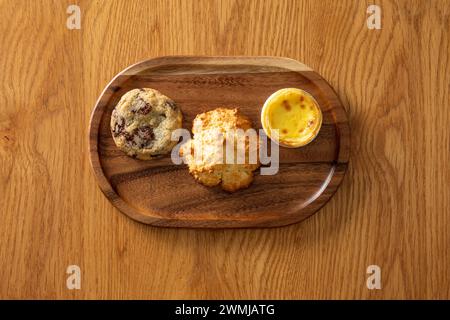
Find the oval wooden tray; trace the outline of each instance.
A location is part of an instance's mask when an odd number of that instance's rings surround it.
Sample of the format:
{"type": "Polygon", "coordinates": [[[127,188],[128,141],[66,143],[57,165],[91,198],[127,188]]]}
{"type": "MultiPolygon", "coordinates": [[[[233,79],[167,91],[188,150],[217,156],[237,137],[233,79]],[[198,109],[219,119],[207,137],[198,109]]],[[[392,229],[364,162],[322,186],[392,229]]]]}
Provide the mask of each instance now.
{"type": "Polygon", "coordinates": [[[269,227],[286,225],[303,220],[321,208],[333,195],[344,177],[349,159],[350,135],[346,113],[337,95],[322,77],[300,62],[291,59],[274,57],[203,57],[174,56],[156,58],[135,64],[118,74],[107,86],[99,98],[92,113],[89,132],[90,160],[100,188],[115,207],[133,219],[144,223],[158,226],[216,228],[241,227],[269,227]],[[110,118],[112,110],[122,95],[129,90],[140,87],[155,88],[171,98],[180,106],[184,116],[183,127],[190,130],[195,116],[199,113],[219,107],[239,108],[241,112],[251,118],[256,129],[261,128],[260,111],[268,96],[280,88],[293,87],[304,89],[314,96],[323,111],[323,123],[320,133],[313,142],[304,147],[296,149],[280,148],[280,168],[278,174],[272,176],[256,174],[253,183],[248,189],[240,190],[232,194],[222,191],[220,187],[209,188],[195,182],[185,166],[172,164],[170,157],[149,161],[140,161],[127,156],[115,147],[110,131],[110,118]]]}

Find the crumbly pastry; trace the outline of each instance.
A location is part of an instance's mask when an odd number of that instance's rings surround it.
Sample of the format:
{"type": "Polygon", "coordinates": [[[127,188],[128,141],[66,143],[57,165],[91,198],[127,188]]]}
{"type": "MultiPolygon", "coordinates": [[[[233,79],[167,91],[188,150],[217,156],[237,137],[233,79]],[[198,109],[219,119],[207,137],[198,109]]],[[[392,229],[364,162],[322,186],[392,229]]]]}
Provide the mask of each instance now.
{"type": "Polygon", "coordinates": [[[254,140],[255,144],[250,143],[250,140],[244,136],[240,135],[237,129],[242,129],[241,133],[252,128],[251,120],[239,113],[237,109],[219,108],[208,112],[197,115],[193,122],[193,138],[181,147],[180,153],[184,158],[188,165],[189,171],[197,181],[207,186],[215,186],[220,184],[223,189],[229,192],[233,192],[249,186],[253,180],[253,171],[257,169],[260,165],[258,159],[258,138],[255,131],[256,136],[254,140]],[[231,139],[235,156],[232,162],[226,160],[226,139],[231,139]],[[244,161],[238,161],[237,151],[238,145],[246,149],[240,154],[245,156],[244,161]],[[245,141],[239,145],[238,141],[245,141]],[[224,140],[218,137],[226,137],[224,140]],[[250,156],[252,152],[254,156],[250,156]]]}
{"type": "Polygon", "coordinates": [[[129,156],[136,157],[143,160],[147,160],[170,152],[172,148],[176,145],[177,141],[171,141],[171,135],[173,130],[181,128],[182,122],[182,113],[173,100],[167,97],[156,90],[147,88],[135,89],[128,92],[123,95],[113,111],[111,117],[111,130],[114,141],[118,148],[125,152],[129,156]]]}

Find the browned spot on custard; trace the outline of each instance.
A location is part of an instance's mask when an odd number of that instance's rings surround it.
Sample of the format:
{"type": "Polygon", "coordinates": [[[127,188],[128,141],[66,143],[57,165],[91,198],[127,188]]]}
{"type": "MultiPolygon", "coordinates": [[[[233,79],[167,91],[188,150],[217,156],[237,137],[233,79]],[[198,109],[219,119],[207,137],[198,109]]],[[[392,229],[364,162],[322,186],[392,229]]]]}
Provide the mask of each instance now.
{"type": "Polygon", "coordinates": [[[288,130],[286,129],[282,129],[282,133],[285,134],[289,133],[288,132],[288,130]]]}
{"type": "Polygon", "coordinates": [[[283,105],[286,110],[289,111],[291,110],[291,106],[289,104],[287,100],[283,100],[283,105]]]}
{"type": "Polygon", "coordinates": [[[300,105],[301,109],[305,109],[305,105],[303,104],[300,105]]]}
{"type": "Polygon", "coordinates": [[[314,125],[315,121],[313,120],[309,120],[308,123],[308,127],[310,127],[314,125]]]}
{"type": "Polygon", "coordinates": [[[304,100],[304,96],[300,96],[300,102],[303,102],[304,100]]]}
{"type": "Polygon", "coordinates": [[[304,128],[300,128],[299,131],[299,133],[302,133],[304,130],[304,128]]]}

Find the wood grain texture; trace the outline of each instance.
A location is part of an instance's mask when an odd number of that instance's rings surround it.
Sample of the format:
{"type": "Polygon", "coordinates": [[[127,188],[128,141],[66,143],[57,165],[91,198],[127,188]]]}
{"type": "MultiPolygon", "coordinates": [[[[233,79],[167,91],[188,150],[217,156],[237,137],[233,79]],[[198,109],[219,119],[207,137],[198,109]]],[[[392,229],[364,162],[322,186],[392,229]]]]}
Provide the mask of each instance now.
{"type": "Polygon", "coordinates": [[[269,227],[282,226],[304,220],[322,207],[335,193],[343,178],[348,165],[350,148],[350,132],[347,115],[337,95],[322,77],[303,64],[292,59],[276,57],[216,57],[168,56],[150,59],[131,66],[114,77],[101,94],[92,113],[89,128],[89,145],[91,165],[100,187],[111,203],[128,216],[140,222],[157,226],[210,228],[249,227],[269,227]],[[313,142],[301,148],[279,148],[279,168],[276,175],[259,175],[256,171],[253,183],[249,188],[230,194],[219,188],[209,188],[199,184],[188,174],[187,166],[172,164],[170,154],[150,161],[143,161],[131,158],[117,148],[112,138],[110,126],[112,111],[122,96],[131,89],[152,87],[172,98],[183,112],[183,128],[190,130],[194,119],[198,114],[220,107],[236,108],[251,120],[256,131],[261,129],[260,115],[263,102],[274,92],[285,87],[295,87],[303,89],[312,94],[321,107],[323,118],[321,130],[313,142]]]}
{"type": "Polygon", "coordinates": [[[82,30],[66,29],[66,8],[73,1],[0,0],[0,191],[1,222],[0,227],[0,298],[411,298],[450,298],[450,126],[449,98],[450,90],[449,0],[377,0],[382,9],[382,30],[367,30],[366,23],[368,1],[150,1],[76,1],[82,9],[82,30]],[[98,188],[89,166],[87,133],[90,113],[100,92],[114,75],[135,62],[163,55],[265,55],[290,57],[303,62],[323,76],[337,92],[349,114],[352,137],[351,161],[344,181],[332,200],[319,212],[301,223],[282,228],[239,230],[197,230],[154,228],[132,221],[113,207],[98,188]],[[382,268],[382,290],[369,291],[366,287],[366,267],[375,263],[382,268]],[[71,264],[80,265],[82,272],[82,290],[67,290],[65,269],[71,264]]]}

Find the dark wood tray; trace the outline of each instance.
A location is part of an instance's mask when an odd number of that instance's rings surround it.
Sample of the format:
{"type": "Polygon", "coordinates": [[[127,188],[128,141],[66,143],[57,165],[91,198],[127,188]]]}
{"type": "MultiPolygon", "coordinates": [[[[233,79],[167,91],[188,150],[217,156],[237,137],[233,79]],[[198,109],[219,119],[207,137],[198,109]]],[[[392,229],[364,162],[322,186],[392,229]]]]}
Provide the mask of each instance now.
{"type": "Polygon", "coordinates": [[[349,160],[350,132],[346,113],[336,93],[321,76],[297,60],[275,57],[204,57],[175,56],[156,58],[135,64],[118,74],[107,86],[99,98],[92,113],[89,131],[90,160],[100,188],[115,207],[133,219],[156,226],[215,228],[244,227],[270,227],[286,225],[303,220],[317,211],[333,196],[344,176],[349,160]],[[190,130],[195,116],[199,113],[219,107],[239,108],[241,112],[251,118],[255,128],[261,128],[260,111],[267,97],[279,88],[294,87],[306,90],[315,97],[323,112],[323,124],[320,132],[314,141],[305,147],[294,149],[280,148],[280,168],[278,174],[271,176],[260,175],[257,170],[252,186],[231,194],[218,188],[208,188],[194,181],[186,166],[172,164],[170,156],[152,161],[140,161],[127,156],[115,146],[110,131],[110,118],[112,110],[122,95],[129,90],[140,87],[154,88],[173,99],[181,108],[184,116],[183,127],[190,130]]]}

